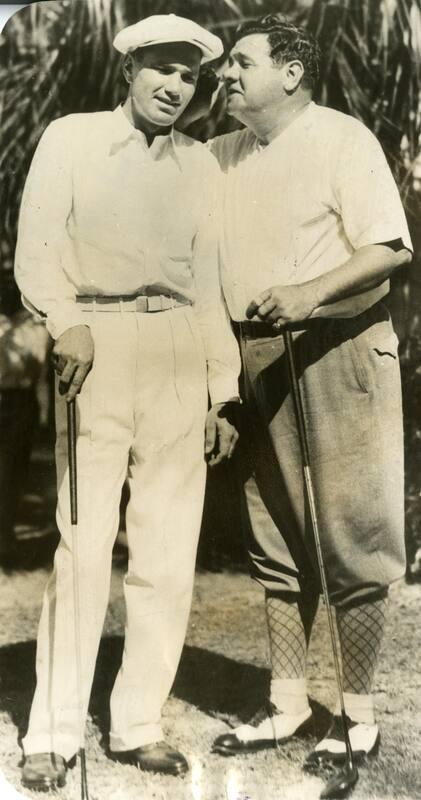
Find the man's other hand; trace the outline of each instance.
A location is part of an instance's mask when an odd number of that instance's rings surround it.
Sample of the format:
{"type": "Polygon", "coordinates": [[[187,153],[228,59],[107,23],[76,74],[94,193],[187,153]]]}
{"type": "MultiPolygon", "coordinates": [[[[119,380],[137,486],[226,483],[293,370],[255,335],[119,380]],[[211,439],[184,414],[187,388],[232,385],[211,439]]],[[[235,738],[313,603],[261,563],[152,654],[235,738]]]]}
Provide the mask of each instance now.
{"type": "Polygon", "coordinates": [[[81,388],[87,375],[91,369],[94,357],[94,344],[90,329],[84,325],[79,325],[68,329],[57,339],[52,352],[52,359],[55,371],[60,378],[59,387],[60,394],[65,395],[67,403],[73,400],[81,388]]]}
{"type": "Polygon", "coordinates": [[[235,423],[234,416],[239,404],[236,400],[225,403],[219,403],[212,406],[207,415],[205,430],[205,455],[208,462],[209,466],[213,467],[225,460],[232,457],[239,435],[235,423]]]}
{"type": "Polygon", "coordinates": [[[246,311],[247,318],[251,319],[256,316],[263,321],[274,324],[281,329],[285,324],[298,322],[308,318],[318,305],[317,298],[314,287],[309,284],[298,285],[274,286],[266,290],[252,300],[246,311]]]}

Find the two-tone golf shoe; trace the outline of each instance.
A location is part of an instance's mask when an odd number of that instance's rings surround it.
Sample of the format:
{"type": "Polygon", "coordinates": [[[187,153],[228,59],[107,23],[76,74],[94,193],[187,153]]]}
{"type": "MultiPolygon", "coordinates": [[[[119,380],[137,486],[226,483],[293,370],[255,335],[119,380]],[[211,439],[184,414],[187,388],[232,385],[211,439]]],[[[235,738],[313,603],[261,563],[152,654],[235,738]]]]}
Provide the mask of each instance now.
{"type": "Polygon", "coordinates": [[[213,743],[212,752],[227,756],[255,752],[263,749],[276,747],[295,736],[303,736],[312,732],[313,726],[312,713],[310,707],[300,714],[293,715],[280,712],[273,704],[269,703],[257,712],[249,722],[238,727],[232,731],[218,736],[213,743]]]}
{"type": "MultiPolygon", "coordinates": [[[[324,737],[316,746],[307,758],[304,767],[307,772],[317,771],[319,767],[329,764],[338,765],[343,764],[346,760],[347,755],[342,717],[334,715],[330,728],[324,737]]],[[[380,734],[377,724],[367,724],[356,722],[347,717],[349,737],[355,762],[359,763],[369,756],[373,756],[377,754],[380,742],[380,734]]]]}

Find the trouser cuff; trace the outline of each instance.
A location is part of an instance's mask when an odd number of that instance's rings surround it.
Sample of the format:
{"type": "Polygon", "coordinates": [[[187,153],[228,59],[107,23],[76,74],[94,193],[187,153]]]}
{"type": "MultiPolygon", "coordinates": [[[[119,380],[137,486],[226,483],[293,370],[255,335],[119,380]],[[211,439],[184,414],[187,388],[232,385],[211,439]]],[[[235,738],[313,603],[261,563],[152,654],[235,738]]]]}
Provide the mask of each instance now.
{"type": "Polygon", "coordinates": [[[40,735],[27,736],[23,739],[22,744],[25,756],[33,755],[43,753],[54,753],[63,757],[66,762],[69,762],[77,753],[80,747],[79,743],[76,739],[52,734],[44,734],[40,735]]]}
{"type": "Polygon", "coordinates": [[[148,725],[140,725],[133,728],[126,735],[110,733],[110,750],[114,752],[123,752],[135,749],[142,746],[163,740],[163,733],[161,725],[157,724],[152,724],[148,725]]]}

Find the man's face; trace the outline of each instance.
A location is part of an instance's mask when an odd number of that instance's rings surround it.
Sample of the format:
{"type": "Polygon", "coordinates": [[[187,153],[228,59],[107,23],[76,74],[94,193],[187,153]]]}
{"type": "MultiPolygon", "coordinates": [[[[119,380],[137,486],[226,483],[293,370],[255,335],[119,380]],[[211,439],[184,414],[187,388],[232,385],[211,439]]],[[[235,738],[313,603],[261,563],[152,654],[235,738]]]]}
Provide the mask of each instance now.
{"type": "Polygon", "coordinates": [[[223,76],[227,87],[227,112],[242,121],[247,119],[248,114],[258,114],[277,107],[282,101],[285,94],[284,85],[284,75],[285,65],[275,64],[270,57],[270,48],[267,35],[258,33],[246,36],[239,40],[231,50],[228,67],[225,71],[223,76]]]}
{"type": "Polygon", "coordinates": [[[196,47],[187,43],[176,43],[160,44],[140,49],[136,57],[132,55],[131,94],[134,114],[143,124],[146,130],[171,126],[183,112],[193,96],[198,78],[201,58],[201,51],[196,47]]]}

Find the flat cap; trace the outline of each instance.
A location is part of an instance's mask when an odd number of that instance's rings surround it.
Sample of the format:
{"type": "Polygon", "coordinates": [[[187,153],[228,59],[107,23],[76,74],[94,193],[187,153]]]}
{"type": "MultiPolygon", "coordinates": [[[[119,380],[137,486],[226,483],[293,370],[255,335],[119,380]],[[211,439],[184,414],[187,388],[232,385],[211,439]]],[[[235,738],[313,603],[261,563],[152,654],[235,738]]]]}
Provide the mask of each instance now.
{"type": "Polygon", "coordinates": [[[115,48],[120,52],[124,54],[142,47],[171,42],[187,42],[199,48],[202,53],[201,63],[205,63],[221,56],[223,52],[223,45],[220,39],[191,20],[174,14],[166,15],[153,15],[121,30],[116,36],[113,43],[115,48]]]}

